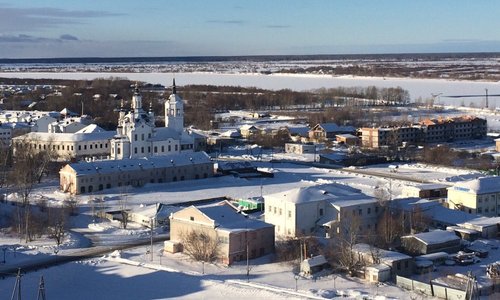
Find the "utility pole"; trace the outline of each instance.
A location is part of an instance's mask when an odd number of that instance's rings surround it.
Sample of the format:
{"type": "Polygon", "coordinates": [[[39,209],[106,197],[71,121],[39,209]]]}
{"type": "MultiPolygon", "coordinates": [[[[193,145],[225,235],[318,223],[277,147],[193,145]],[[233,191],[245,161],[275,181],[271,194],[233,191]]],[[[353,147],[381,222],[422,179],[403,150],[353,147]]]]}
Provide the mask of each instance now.
{"type": "Polygon", "coordinates": [[[248,234],[248,230],[247,228],[246,235],[246,258],[247,278],[247,282],[249,282],[249,275],[250,271],[249,262],[249,245],[248,234]]]}
{"type": "Polygon", "coordinates": [[[150,252],[150,260],[153,261],[153,231],[154,221],[153,223],[154,218],[151,218],[150,221],[151,234],[149,235],[151,235],[150,252]]]}
{"type": "Polygon", "coordinates": [[[11,296],[11,300],[14,300],[15,298],[16,292],[17,290],[17,300],[21,300],[21,270],[19,267],[18,270],[16,277],[16,280],[13,291],[11,296]]]}
{"type": "Polygon", "coordinates": [[[39,288],[38,293],[37,300],[46,300],[45,293],[44,281],[43,276],[41,276],[39,284],[39,288]]]}
{"type": "Polygon", "coordinates": [[[485,92],[485,105],[488,110],[489,107],[488,92],[488,90],[486,87],[485,92]]]}

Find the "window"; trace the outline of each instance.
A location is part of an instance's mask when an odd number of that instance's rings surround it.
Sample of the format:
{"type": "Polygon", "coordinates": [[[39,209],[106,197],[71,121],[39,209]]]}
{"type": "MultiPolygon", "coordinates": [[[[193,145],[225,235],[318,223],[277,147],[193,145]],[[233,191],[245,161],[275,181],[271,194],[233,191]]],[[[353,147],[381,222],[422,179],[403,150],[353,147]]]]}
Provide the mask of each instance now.
{"type": "Polygon", "coordinates": [[[397,262],[397,270],[401,270],[401,262],[397,262]]]}
{"type": "Polygon", "coordinates": [[[134,153],[137,154],[137,147],[134,147],[134,153]]]}
{"type": "Polygon", "coordinates": [[[277,212],[277,208],[275,206],[273,211],[275,215],[277,212]]]}
{"type": "Polygon", "coordinates": [[[322,207],[319,211],[319,215],[322,216],[323,216],[323,211],[322,207]]]}
{"type": "Polygon", "coordinates": [[[291,218],[291,211],[289,209],[288,213],[288,217],[291,218]]]}
{"type": "Polygon", "coordinates": [[[190,221],[194,221],[194,217],[192,216],[190,216],[190,221]]]}
{"type": "Polygon", "coordinates": [[[158,147],[156,146],[154,146],[154,153],[157,153],[158,151],[158,147]]]}
{"type": "Polygon", "coordinates": [[[370,214],[371,212],[371,208],[369,208],[371,207],[367,208],[367,214],[370,214]]]}
{"type": "Polygon", "coordinates": [[[178,145],[175,145],[175,151],[178,151],[178,145]]]}
{"type": "Polygon", "coordinates": [[[358,213],[361,217],[362,213],[362,209],[358,209],[358,213]]]}
{"type": "Polygon", "coordinates": [[[279,208],[279,215],[282,215],[282,210],[283,209],[279,208]]]}
{"type": "Polygon", "coordinates": [[[141,147],[141,153],[144,153],[144,147],[141,147]]]}

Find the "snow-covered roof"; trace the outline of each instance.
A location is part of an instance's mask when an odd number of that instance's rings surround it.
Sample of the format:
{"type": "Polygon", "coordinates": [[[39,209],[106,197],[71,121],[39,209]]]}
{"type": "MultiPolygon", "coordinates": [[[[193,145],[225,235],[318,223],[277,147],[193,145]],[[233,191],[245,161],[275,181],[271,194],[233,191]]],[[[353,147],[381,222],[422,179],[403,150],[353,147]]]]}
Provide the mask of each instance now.
{"type": "Polygon", "coordinates": [[[180,135],[177,131],[172,128],[168,127],[156,127],[154,136],[149,140],[154,141],[163,141],[169,139],[179,139],[180,135]]]}
{"type": "Polygon", "coordinates": [[[372,254],[375,250],[378,256],[379,254],[380,260],[384,263],[391,263],[395,261],[403,260],[407,259],[411,259],[412,257],[405,254],[399,252],[380,249],[376,247],[363,243],[359,243],[352,246],[354,251],[366,254],[372,254]]]}
{"type": "Polygon", "coordinates": [[[400,199],[395,199],[389,204],[393,204],[406,211],[416,211],[417,207],[426,217],[430,218],[434,221],[439,222],[445,224],[453,224],[455,225],[461,223],[466,222],[477,217],[475,216],[459,210],[455,210],[444,207],[439,201],[435,200],[431,200],[416,198],[402,198],[400,199]]]}
{"type": "Polygon", "coordinates": [[[421,184],[413,186],[409,186],[405,188],[421,191],[424,190],[429,190],[444,189],[449,187],[449,185],[441,184],[427,183],[429,184],[421,184]]]}
{"type": "Polygon", "coordinates": [[[355,132],[356,130],[354,127],[350,126],[340,126],[335,123],[320,123],[319,126],[325,130],[325,132],[355,132]]]}
{"type": "Polygon", "coordinates": [[[91,124],[83,128],[76,132],[77,133],[90,133],[101,132],[105,132],[105,130],[97,125],[95,124],[91,124]]]}
{"type": "Polygon", "coordinates": [[[462,226],[472,225],[476,227],[480,227],[497,226],[500,222],[500,217],[477,217],[461,224],[457,225],[462,226]]]}
{"type": "Polygon", "coordinates": [[[286,191],[264,196],[265,200],[271,198],[294,203],[301,203],[319,201],[328,201],[337,204],[336,200],[355,200],[366,199],[371,198],[365,195],[358,189],[335,183],[330,184],[305,187],[296,188],[286,191]]]}
{"type": "Polygon", "coordinates": [[[133,209],[129,212],[151,218],[155,217],[158,219],[165,219],[169,217],[171,213],[177,212],[178,211],[182,209],[181,207],[175,206],[164,205],[160,203],[156,203],[158,204],[149,205],[133,209]]]}
{"type": "Polygon", "coordinates": [[[496,177],[480,177],[476,179],[461,182],[457,182],[454,186],[449,188],[450,189],[477,194],[494,193],[500,192],[500,177],[494,176],[496,177]]]}
{"type": "Polygon", "coordinates": [[[297,135],[301,136],[306,137],[308,136],[309,128],[305,126],[299,127],[293,127],[289,126],[291,127],[287,127],[290,134],[293,135],[297,135]]]}
{"type": "Polygon", "coordinates": [[[430,261],[437,259],[445,259],[449,257],[449,254],[446,252],[436,252],[434,253],[433,253],[417,256],[415,258],[417,261],[422,260],[432,260],[430,261]]]}
{"type": "Polygon", "coordinates": [[[323,255],[320,255],[305,259],[304,259],[302,263],[301,264],[307,265],[311,267],[321,266],[327,264],[327,261],[323,255]]]}
{"type": "Polygon", "coordinates": [[[15,138],[13,139],[21,140],[25,139],[33,141],[43,141],[50,142],[48,141],[59,142],[67,142],[74,141],[72,142],[85,141],[96,141],[109,140],[115,135],[115,131],[103,131],[101,132],[77,133],[59,133],[37,132],[31,132],[21,136],[15,138]]]}
{"type": "Polygon", "coordinates": [[[420,233],[408,236],[404,236],[403,238],[405,238],[414,237],[422,242],[427,245],[434,244],[438,244],[445,243],[451,241],[459,241],[460,239],[455,233],[447,231],[441,230],[435,230],[433,231],[420,233]]]}
{"type": "Polygon", "coordinates": [[[198,207],[196,208],[206,216],[215,222],[216,227],[227,230],[232,231],[243,231],[249,229],[256,229],[268,227],[273,226],[273,225],[258,220],[250,219],[244,216],[230,206],[225,204],[219,204],[210,206],[202,207],[198,207]]]}
{"type": "Polygon", "coordinates": [[[149,157],[149,158],[128,159],[118,160],[107,160],[88,162],[81,162],[70,164],[68,166],[76,171],[78,175],[102,174],[113,173],[120,171],[129,171],[160,168],[165,167],[169,167],[173,165],[180,166],[202,163],[206,163],[211,162],[210,157],[204,152],[193,152],[189,153],[183,153],[171,155],[149,157]]]}

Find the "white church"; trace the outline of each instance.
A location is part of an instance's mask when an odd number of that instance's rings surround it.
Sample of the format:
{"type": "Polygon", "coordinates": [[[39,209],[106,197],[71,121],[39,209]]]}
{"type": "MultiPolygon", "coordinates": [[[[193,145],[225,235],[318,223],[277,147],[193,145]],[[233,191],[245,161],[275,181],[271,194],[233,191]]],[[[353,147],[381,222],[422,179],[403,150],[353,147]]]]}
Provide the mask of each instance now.
{"type": "Polygon", "coordinates": [[[141,186],[148,183],[160,183],[207,178],[213,176],[213,164],[209,156],[201,150],[205,147],[206,140],[203,136],[184,128],[184,121],[183,100],[176,94],[175,79],[173,83],[172,93],[165,103],[165,127],[156,127],[154,114],[151,109],[146,112],[142,107],[142,98],[139,90],[136,86],[129,110],[125,109],[123,103],[120,110],[117,131],[110,141],[110,160],[84,161],[66,165],[60,171],[60,187],[62,191],[77,194],[91,193],[111,188],[127,186],[141,186]]]}
{"type": "Polygon", "coordinates": [[[111,151],[110,155],[111,159],[118,159],[147,157],[180,153],[184,151],[199,151],[204,148],[206,142],[204,137],[194,132],[184,129],[184,116],[183,101],[176,92],[175,79],[173,80],[172,93],[165,103],[165,127],[156,127],[154,114],[151,109],[146,112],[142,106],[142,97],[137,86],[132,98],[130,110],[127,111],[122,105],[119,114],[117,133],[110,141],[110,145],[111,151]]]}

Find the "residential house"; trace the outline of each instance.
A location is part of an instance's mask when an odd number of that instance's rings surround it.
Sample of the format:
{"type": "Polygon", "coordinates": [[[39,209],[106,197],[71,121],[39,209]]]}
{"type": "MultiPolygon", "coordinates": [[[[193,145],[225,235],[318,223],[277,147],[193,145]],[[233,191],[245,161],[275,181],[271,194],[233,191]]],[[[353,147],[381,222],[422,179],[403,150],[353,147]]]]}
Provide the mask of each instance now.
{"type": "Polygon", "coordinates": [[[347,226],[354,226],[361,232],[368,232],[376,229],[377,220],[381,210],[377,200],[364,194],[360,190],[339,184],[322,185],[296,188],[286,191],[264,196],[265,204],[265,222],[275,225],[276,236],[289,237],[296,237],[310,235],[322,235],[329,238],[341,233],[347,226]]]}
{"type": "Polygon", "coordinates": [[[448,204],[450,208],[460,210],[471,214],[475,214],[490,217],[500,216],[500,177],[478,177],[480,178],[455,183],[452,187],[448,188],[448,204]]]}
{"type": "Polygon", "coordinates": [[[246,124],[248,125],[244,125],[239,128],[241,136],[244,138],[249,138],[261,132],[261,130],[254,125],[250,125],[246,124]]]}
{"type": "Polygon", "coordinates": [[[213,239],[218,241],[218,261],[229,265],[237,261],[242,261],[248,258],[253,259],[274,252],[274,226],[270,224],[244,216],[227,203],[222,202],[222,204],[200,207],[191,206],[174,213],[170,218],[170,235],[171,243],[181,245],[178,249],[182,249],[185,235],[192,231],[206,233],[213,239]]]}
{"type": "Polygon", "coordinates": [[[401,239],[401,244],[405,252],[406,252],[412,255],[418,255],[434,253],[439,252],[444,252],[451,253],[456,252],[460,250],[460,243],[461,239],[453,232],[446,231],[442,230],[434,230],[436,231],[425,232],[412,235],[402,236],[401,239]]]}
{"type": "Polygon", "coordinates": [[[309,132],[309,136],[310,140],[317,141],[333,140],[339,134],[352,134],[356,132],[355,128],[351,126],[340,126],[334,123],[321,123],[314,126],[309,132]]]}
{"type": "Polygon", "coordinates": [[[151,227],[151,223],[155,227],[169,225],[170,221],[170,215],[182,209],[181,207],[162,204],[163,203],[156,203],[156,204],[138,207],[139,208],[134,208],[127,211],[128,221],[136,223],[142,225],[146,227],[151,227]]]}

